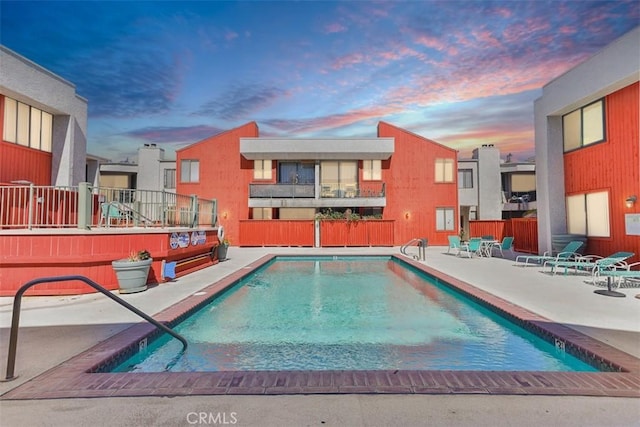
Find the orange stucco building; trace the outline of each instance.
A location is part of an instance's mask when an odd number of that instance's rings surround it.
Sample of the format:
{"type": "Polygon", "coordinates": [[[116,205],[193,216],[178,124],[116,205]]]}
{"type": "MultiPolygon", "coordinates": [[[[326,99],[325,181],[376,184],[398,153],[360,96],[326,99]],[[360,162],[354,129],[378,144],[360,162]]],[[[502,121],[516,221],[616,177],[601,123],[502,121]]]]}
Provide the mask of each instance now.
{"type": "Polygon", "coordinates": [[[232,244],[241,246],[264,245],[336,246],[319,237],[321,227],[312,225],[316,215],[341,212],[384,223],[384,238],[369,237],[369,245],[400,245],[413,238],[427,238],[430,244],[447,244],[447,235],[458,233],[457,151],[388,123],[379,122],[376,138],[260,138],[257,124],[252,122],[205,139],[177,151],[177,193],[217,199],[219,220],[232,244]],[[271,227],[279,227],[285,220],[289,224],[283,231],[288,237],[255,239],[255,234],[271,227]],[[297,235],[299,229],[312,234],[305,239],[297,235]],[[259,222],[260,228],[252,227],[252,222],[259,222]]]}

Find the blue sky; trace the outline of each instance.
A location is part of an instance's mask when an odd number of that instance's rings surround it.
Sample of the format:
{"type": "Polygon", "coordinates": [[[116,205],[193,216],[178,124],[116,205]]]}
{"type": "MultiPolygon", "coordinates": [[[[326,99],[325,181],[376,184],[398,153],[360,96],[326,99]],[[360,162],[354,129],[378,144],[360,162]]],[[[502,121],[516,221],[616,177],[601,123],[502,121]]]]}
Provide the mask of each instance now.
{"type": "Polygon", "coordinates": [[[375,137],[377,122],[386,121],[458,150],[463,157],[480,144],[492,143],[519,161],[533,156],[533,101],[541,95],[541,87],[640,24],[640,2],[634,1],[302,1],[179,2],[159,1],[130,2],[76,1],[1,1],[0,22],[2,44],[75,84],[78,94],[89,100],[88,152],[115,161],[135,159],[138,146],[153,142],[166,149],[167,158],[174,158],[174,150],[250,121],[257,121],[261,136],[304,137],[375,137]]]}

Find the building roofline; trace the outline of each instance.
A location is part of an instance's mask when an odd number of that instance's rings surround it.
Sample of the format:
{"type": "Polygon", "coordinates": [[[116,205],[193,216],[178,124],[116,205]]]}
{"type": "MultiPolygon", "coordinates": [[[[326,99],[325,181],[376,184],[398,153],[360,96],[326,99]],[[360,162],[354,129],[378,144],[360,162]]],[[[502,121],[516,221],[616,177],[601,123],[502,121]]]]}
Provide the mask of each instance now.
{"type": "MultiPolygon", "coordinates": [[[[0,44],[0,51],[17,59],[24,63],[30,67],[36,69],[40,72],[47,75],[72,88],[76,91],[76,85],[38,64],[3,45],[0,44]]],[[[76,93],[75,97],[87,103],[89,103],[87,99],[81,96],[76,93]]]]}
{"type": "Polygon", "coordinates": [[[438,142],[417,134],[413,132],[384,121],[380,121],[378,124],[378,135],[379,133],[379,125],[384,124],[406,133],[430,143],[437,145],[443,148],[451,151],[454,153],[458,153],[458,150],[455,149],[438,142]]]}

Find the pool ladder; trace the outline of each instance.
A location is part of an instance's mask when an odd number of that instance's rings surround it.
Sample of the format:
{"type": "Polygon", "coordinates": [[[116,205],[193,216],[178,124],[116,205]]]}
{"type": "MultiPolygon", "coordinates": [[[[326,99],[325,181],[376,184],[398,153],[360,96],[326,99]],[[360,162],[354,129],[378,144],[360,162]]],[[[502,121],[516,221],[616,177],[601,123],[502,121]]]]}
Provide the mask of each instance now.
{"type": "Polygon", "coordinates": [[[410,257],[416,260],[422,261],[426,261],[426,248],[428,244],[428,239],[424,238],[413,238],[408,242],[402,246],[401,246],[400,250],[403,255],[410,257]],[[407,253],[407,248],[414,245],[417,244],[418,248],[418,255],[407,253]]]}
{"type": "Polygon", "coordinates": [[[28,289],[37,284],[77,280],[81,281],[107,296],[116,302],[149,322],[158,328],[176,338],[183,344],[183,348],[179,356],[185,351],[188,345],[186,339],[168,327],[164,325],[112,293],[107,289],[84,276],[72,275],[68,276],[47,277],[32,280],[23,285],[16,293],[14,298],[8,357],[7,364],[6,377],[0,380],[4,382],[13,380],[17,378],[14,374],[20,313],[21,303],[21,299],[23,295],[28,289]]]}

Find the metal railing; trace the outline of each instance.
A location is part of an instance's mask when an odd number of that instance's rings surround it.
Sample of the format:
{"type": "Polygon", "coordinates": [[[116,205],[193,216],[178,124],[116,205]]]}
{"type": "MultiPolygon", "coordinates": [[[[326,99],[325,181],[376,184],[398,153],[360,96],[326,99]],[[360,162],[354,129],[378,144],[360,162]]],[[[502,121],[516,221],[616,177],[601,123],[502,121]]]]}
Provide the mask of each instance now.
{"type": "Polygon", "coordinates": [[[363,182],[359,184],[329,183],[322,183],[321,186],[320,197],[325,198],[374,198],[385,197],[385,183],[373,183],[363,182]]]}
{"type": "Polygon", "coordinates": [[[315,184],[249,184],[249,197],[254,198],[315,198],[315,184]]]}
{"type": "Polygon", "coordinates": [[[186,339],[171,329],[125,301],[97,283],[83,276],[59,276],[57,277],[48,277],[32,280],[23,285],[16,293],[14,298],[10,336],[6,375],[3,381],[10,381],[18,378],[14,374],[17,349],[17,345],[20,315],[21,303],[22,296],[28,289],[37,284],[77,280],[81,281],[95,289],[129,310],[180,341],[183,345],[181,353],[187,349],[188,344],[186,339]]]}
{"type": "Polygon", "coordinates": [[[61,187],[25,185],[0,186],[0,229],[67,228],[76,228],[85,229],[93,227],[110,226],[194,227],[201,226],[215,226],[217,219],[217,205],[216,200],[201,199],[194,195],[181,195],[164,191],[160,191],[99,187],[94,187],[87,183],[82,183],[76,187],[61,187]]]}

